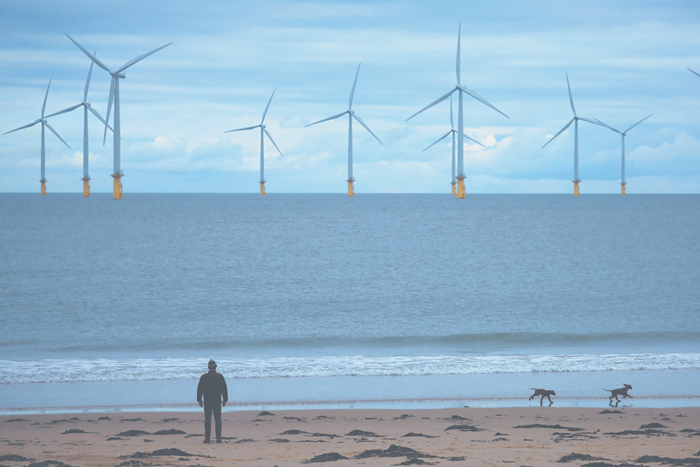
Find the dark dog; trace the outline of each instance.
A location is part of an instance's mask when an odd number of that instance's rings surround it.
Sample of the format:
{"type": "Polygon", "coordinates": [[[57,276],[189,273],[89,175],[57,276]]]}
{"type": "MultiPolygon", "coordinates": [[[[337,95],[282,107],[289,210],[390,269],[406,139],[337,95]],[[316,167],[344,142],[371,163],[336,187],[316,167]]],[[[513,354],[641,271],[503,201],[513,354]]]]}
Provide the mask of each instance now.
{"type": "Polygon", "coordinates": [[[530,389],[535,391],[535,393],[527,400],[531,400],[537,396],[541,396],[540,405],[542,406],[544,397],[547,397],[550,403],[550,407],[553,403],[550,396],[552,395],[556,395],[555,391],[551,390],[542,389],[530,388],[530,389]]]}
{"type": "Polygon", "coordinates": [[[630,397],[628,398],[633,398],[632,396],[628,394],[628,390],[632,390],[632,386],[628,384],[623,383],[624,388],[622,388],[611,390],[603,389],[610,392],[611,392],[610,401],[612,403],[613,396],[617,402],[621,402],[618,398],[619,395],[622,395],[624,399],[625,398],[630,397]]]}

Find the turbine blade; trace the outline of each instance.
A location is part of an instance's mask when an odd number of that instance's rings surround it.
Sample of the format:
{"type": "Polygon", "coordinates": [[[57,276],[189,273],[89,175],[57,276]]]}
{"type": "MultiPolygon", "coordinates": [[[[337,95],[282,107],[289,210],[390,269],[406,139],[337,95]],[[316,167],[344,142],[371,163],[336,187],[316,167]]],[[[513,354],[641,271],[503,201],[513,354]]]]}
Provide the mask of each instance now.
{"type": "Polygon", "coordinates": [[[70,112],[74,110],[83,105],[82,103],[76,105],[62,110],[49,115],[45,117],[43,117],[47,119],[61,114],[70,112]]]}
{"type": "Polygon", "coordinates": [[[339,114],[320,120],[313,123],[308,124],[303,127],[308,127],[316,124],[335,119],[340,117],[350,112],[348,111],[346,111],[339,114]]]}
{"type": "Polygon", "coordinates": [[[51,82],[52,80],[50,79],[45,95],[44,101],[43,101],[41,117],[44,118],[46,104],[51,82]]]}
{"type": "Polygon", "coordinates": [[[262,117],[261,124],[262,125],[266,116],[268,110],[272,99],[275,93],[276,89],[277,88],[275,88],[268,102],[262,117]]]}
{"type": "Polygon", "coordinates": [[[111,74],[113,70],[111,70],[93,55],[91,54],[67,34],[65,34],[79,49],[83,51],[83,53],[89,57],[93,62],[106,71],[111,74]]]}
{"type": "Polygon", "coordinates": [[[552,141],[569,127],[575,120],[575,118],[572,118],[564,127],[547,142],[542,148],[543,149],[552,141]]]}
{"type": "MultiPolygon", "coordinates": [[[[87,97],[88,93],[89,85],[93,68],[94,62],[91,61],[91,63],[88,75],[86,81],[84,92],[84,97],[83,102],[87,101],[87,97]]],[[[94,54],[95,56],[96,54],[96,50],[94,54]]]]}
{"type": "Polygon", "coordinates": [[[40,122],[41,122],[41,119],[38,119],[31,123],[20,127],[9,131],[2,134],[4,135],[30,127],[35,125],[40,122]]]}
{"type": "Polygon", "coordinates": [[[445,135],[441,137],[433,143],[424,149],[423,152],[424,152],[431,147],[443,140],[451,134],[452,134],[453,130],[448,131],[445,135]]]}
{"type": "Polygon", "coordinates": [[[443,101],[458,89],[456,86],[455,88],[433,102],[417,112],[405,120],[407,121],[411,119],[416,116],[422,112],[443,101]]]}
{"type": "MultiPolygon", "coordinates": [[[[598,124],[607,128],[608,128],[613,131],[621,134],[621,132],[615,128],[612,127],[602,122],[596,118],[591,118],[598,124]]],[[[587,119],[582,118],[580,119],[588,121],[587,119]]]]}
{"type": "Polygon", "coordinates": [[[155,53],[160,50],[172,44],[172,42],[165,45],[155,49],[136,58],[128,62],[118,69],[115,73],[120,73],[124,71],[128,68],[140,61],[155,53]]]}
{"type": "Polygon", "coordinates": [[[375,139],[383,145],[383,143],[379,139],[369,128],[362,120],[360,117],[353,113],[351,113],[351,116],[355,118],[368,132],[373,135],[375,139]]]}
{"type": "Polygon", "coordinates": [[[109,97],[108,102],[108,106],[105,121],[105,127],[103,139],[103,146],[106,142],[107,128],[107,124],[109,120],[112,104],[115,98],[114,91],[114,83],[115,79],[119,79],[112,75],[109,97]]]}
{"type": "Polygon", "coordinates": [[[639,121],[633,125],[628,128],[628,129],[624,131],[624,135],[625,134],[631,130],[633,128],[644,121],[652,116],[654,114],[652,114],[639,121]]]}
{"type": "Polygon", "coordinates": [[[50,131],[54,133],[56,137],[57,137],[70,149],[71,149],[70,147],[52,127],[46,122],[44,122],[44,125],[49,128],[50,131]]]}
{"type": "Polygon", "coordinates": [[[606,124],[596,119],[591,119],[584,117],[578,117],[579,120],[585,121],[592,124],[609,128],[611,128],[606,124]]]}
{"type": "Polygon", "coordinates": [[[463,86],[462,87],[461,85],[457,87],[462,91],[479,101],[496,111],[507,118],[509,118],[506,114],[502,112],[483,98],[476,93],[472,91],[469,90],[463,86]]]}
{"type": "Polygon", "coordinates": [[[457,85],[461,84],[460,68],[460,64],[461,60],[460,59],[461,37],[461,23],[459,24],[458,39],[457,49],[456,60],[456,69],[457,85]]]}
{"type": "Polygon", "coordinates": [[[572,95],[571,91],[568,77],[568,73],[566,73],[566,77],[567,83],[568,92],[570,100],[570,104],[575,117],[576,116],[576,112],[572,95]]]}
{"type": "Polygon", "coordinates": [[[484,145],[478,141],[471,137],[465,134],[463,134],[463,136],[464,138],[472,141],[477,144],[478,144],[483,147],[484,147],[484,145]]]}
{"type": "Polygon", "coordinates": [[[267,130],[263,128],[263,131],[270,140],[275,147],[282,156],[283,156],[282,152],[281,151],[276,144],[270,134],[267,130]]]}
{"type": "Polygon", "coordinates": [[[102,116],[94,109],[88,104],[87,105],[88,110],[94,114],[103,124],[112,131],[114,131],[114,129],[110,126],[106,120],[102,118],[102,116]]]}
{"type": "Polygon", "coordinates": [[[352,109],[352,103],[353,101],[356,84],[359,74],[361,64],[362,63],[358,64],[358,68],[356,74],[352,88],[349,101],[349,109],[352,109]]]}
{"type": "Polygon", "coordinates": [[[262,125],[258,125],[254,126],[248,127],[236,129],[225,131],[224,133],[232,132],[243,131],[254,129],[259,127],[262,125]]]}
{"type": "Polygon", "coordinates": [[[700,74],[699,74],[696,72],[688,68],[687,67],[688,71],[689,71],[694,74],[698,76],[699,78],[700,76],[700,74]]]}

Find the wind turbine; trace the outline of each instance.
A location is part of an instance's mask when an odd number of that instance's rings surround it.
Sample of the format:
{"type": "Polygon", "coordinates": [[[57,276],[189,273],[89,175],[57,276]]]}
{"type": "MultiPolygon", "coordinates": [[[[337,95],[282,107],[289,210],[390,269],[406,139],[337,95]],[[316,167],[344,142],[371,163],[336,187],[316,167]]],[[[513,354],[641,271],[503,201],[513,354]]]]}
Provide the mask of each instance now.
{"type": "Polygon", "coordinates": [[[45,128],[47,128],[69,148],[71,148],[50,125],[47,121],[45,116],[45,109],[51,82],[50,79],[42,106],[41,118],[31,123],[7,132],[3,134],[8,134],[20,130],[34,126],[38,123],[42,123],[41,136],[41,195],[46,195],[45,161],[45,128]]]}
{"type": "Polygon", "coordinates": [[[352,88],[349,100],[349,109],[339,114],[338,114],[304,126],[307,127],[323,122],[335,119],[347,114],[349,123],[348,132],[348,196],[354,196],[354,182],[355,180],[353,176],[353,151],[352,128],[352,123],[353,117],[359,123],[378,141],[383,144],[378,138],[352,109],[353,98],[361,64],[361,62],[358,67],[352,88]]]}
{"type": "Polygon", "coordinates": [[[87,76],[84,92],[84,97],[82,102],[78,104],[45,117],[48,118],[70,112],[82,106],[84,107],[84,123],[83,146],[83,193],[84,197],[90,197],[90,191],[89,160],[88,129],[88,111],[92,112],[95,116],[111,130],[114,131],[96,110],[95,110],[87,100],[88,93],[91,75],[94,63],[91,61],[89,72],[87,76]]]}
{"type": "Polygon", "coordinates": [[[700,74],[688,68],[687,67],[688,71],[689,71],[694,74],[698,76],[699,78],[700,76],[700,74]]]}
{"type": "MultiPolygon", "coordinates": [[[[124,174],[121,170],[120,163],[120,144],[121,140],[120,123],[120,110],[119,79],[126,78],[124,71],[133,65],[160,50],[172,44],[173,43],[169,43],[140,56],[126,63],[116,70],[112,70],[105,65],[68,35],[66,35],[74,44],[98,66],[108,72],[111,76],[111,83],[106,120],[108,123],[112,104],[114,103],[114,127],[113,131],[114,173],[111,175],[114,179],[113,199],[123,199],[123,187],[121,180],[124,174]]],[[[107,127],[106,124],[104,140],[106,139],[107,127]]]]}
{"type": "Polygon", "coordinates": [[[432,103],[422,109],[407,119],[407,121],[426,110],[448,98],[455,92],[459,92],[458,118],[457,139],[460,143],[457,147],[458,177],[456,177],[458,181],[458,198],[465,198],[465,193],[464,182],[465,176],[463,166],[463,145],[462,140],[464,135],[463,126],[463,95],[466,94],[501,114],[507,118],[509,117],[487,101],[476,93],[466,88],[461,82],[460,69],[461,26],[461,22],[459,26],[456,60],[456,70],[457,84],[453,89],[432,103]]]}
{"type": "MultiPolygon", "coordinates": [[[[450,120],[451,130],[429,146],[424,149],[423,152],[441,141],[450,135],[452,135],[452,165],[451,188],[452,186],[451,194],[454,195],[456,194],[456,187],[455,164],[455,134],[459,132],[454,128],[453,117],[452,99],[450,96],[450,120]]],[[[478,144],[483,147],[483,144],[482,144],[464,133],[464,138],[472,141],[478,144]]]]}
{"type": "Polygon", "coordinates": [[[568,78],[568,72],[566,76],[571,108],[573,112],[574,116],[566,125],[545,144],[542,148],[543,149],[552,141],[569,127],[573,122],[575,126],[574,161],[574,196],[579,196],[579,184],[581,180],[579,179],[578,166],[578,121],[580,120],[600,126],[607,126],[598,120],[578,116],[576,112],[568,78]]]}
{"type": "Polygon", "coordinates": [[[639,121],[628,128],[623,132],[620,131],[594,118],[597,122],[617,133],[621,135],[621,194],[626,195],[625,165],[625,138],[627,133],[633,128],[644,121],[652,116],[652,114],[639,121]]]}
{"type": "Polygon", "coordinates": [[[264,135],[266,135],[281,155],[283,155],[277,146],[264,124],[264,121],[276,89],[274,89],[263,114],[260,125],[225,131],[225,133],[232,132],[251,130],[251,129],[260,128],[260,191],[260,195],[265,195],[264,162],[264,135]]]}

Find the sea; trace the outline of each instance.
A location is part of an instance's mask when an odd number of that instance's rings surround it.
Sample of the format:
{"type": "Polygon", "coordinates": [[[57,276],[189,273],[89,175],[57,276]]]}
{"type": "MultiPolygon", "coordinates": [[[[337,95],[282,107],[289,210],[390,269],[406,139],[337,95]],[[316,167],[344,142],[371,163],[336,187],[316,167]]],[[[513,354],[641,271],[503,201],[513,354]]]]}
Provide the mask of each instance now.
{"type": "Polygon", "coordinates": [[[634,386],[619,407],[700,406],[700,195],[469,195],[461,201],[448,194],[266,194],[125,194],[122,201],[100,193],[84,199],[80,194],[5,194],[0,194],[0,414],[126,411],[196,410],[196,385],[210,358],[227,379],[230,403],[225,410],[336,408],[405,408],[539,406],[539,399],[527,400],[535,388],[555,389],[554,406],[612,406],[606,389],[634,386]]]}

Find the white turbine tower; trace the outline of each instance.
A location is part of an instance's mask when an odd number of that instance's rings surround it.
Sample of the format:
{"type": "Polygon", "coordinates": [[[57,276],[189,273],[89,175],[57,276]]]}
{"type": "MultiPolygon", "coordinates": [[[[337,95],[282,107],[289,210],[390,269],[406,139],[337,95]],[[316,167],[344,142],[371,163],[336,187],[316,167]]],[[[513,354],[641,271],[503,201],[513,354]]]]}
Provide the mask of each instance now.
{"type": "Polygon", "coordinates": [[[264,121],[276,89],[274,89],[262,116],[261,122],[259,125],[248,127],[225,131],[225,133],[232,132],[251,130],[251,129],[260,128],[260,191],[260,195],[265,195],[264,162],[264,136],[266,135],[281,155],[283,155],[266,128],[264,121]]]}
{"type": "Polygon", "coordinates": [[[652,116],[652,114],[637,122],[622,132],[596,119],[595,120],[604,126],[621,135],[621,194],[624,195],[626,194],[625,163],[625,138],[627,133],[632,129],[644,121],[652,116]]]}
{"type": "Polygon", "coordinates": [[[31,123],[7,132],[3,134],[8,134],[20,130],[34,126],[38,123],[42,123],[41,136],[41,195],[46,195],[45,161],[45,129],[46,127],[68,147],[71,148],[49,124],[46,119],[49,118],[44,116],[51,81],[50,79],[42,106],[41,118],[31,123]]]}
{"type": "MultiPolygon", "coordinates": [[[[455,162],[455,139],[456,141],[455,135],[459,132],[454,128],[453,117],[452,98],[450,98],[450,120],[451,130],[429,146],[424,149],[423,152],[441,141],[450,135],[452,135],[452,159],[451,190],[451,194],[454,195],[456,194],[456,185],[455,162]]],[[[478,144],[483,147],[484,145],[464,133],[464,138],[472,141],[478,144]]]]}
{"type": "MultiPolygon", "coordinates": [[[[113,143],[114,159],[114,172],[112,176],[114,179],[114,186],[113,195],[114,199],[123,199],[123,187],[121,180],[124,174],[121,170],[120,163],[120,144],[121,140],[120,129],[120,108],[119,79],[125,78],[124,71],[133,65],[162,49],[172,44],[171,42],[167,44],[140,56],[126,63],[116,70],[112,70],[105,65],[69,36],[65,35],[86,55],[98,66],[108,72],[111,76],[111,85],[106,120],[108,123],[112,104],[114,101],[114,127],[113,131],[114,135],[113,143]]],[[[106,139],[107,126],[105,128],[105,137],[106,139]]]]}
{"type": "Polygon", "coordinates": [[[83,146],[83,193],[84,197],[90,197],[90,191],[89,160],[88,129],[88,111],[92,112],[95,116],[111,130],[113,130],[102,117],[91,105],[87,100],[88,93],[91,75],[94,63],[91,61],[89,72],[87,76],[84,92],[84,97],[82,102],[78,104],[45,117],[48,118],[61,114],[70,112],[82,106],[84,107],[84,123],[83,146]]]}
{"type": "Polygon", "coordinates": [[[578,148],[578,121],[580,120],[600,126],[604,126],[606,125],[597,120],[579,116],[577,115],[570,87],[567,72],[566,76],[567,84],[571,107],[574,117],[556,134],[541,148],[543,149],[552,141],[569,127],[573,122],[575,125],[574,160],[574,196],[579,196],[579,184],[581,180],[579,179],[578,166],[579,155],[578,148]]]}
{"type": "Polygon", "coordinates": [[[464,181],[465,177],[463,165],[463,143],[462,141],[464,133],[463,128],[463,93],[468,95],[501,114],[507,118],[509,117],[487,101],[476,93],[468,89],[461,84],[460,65],[461,60],[460,56],[461,38],[461,22],[459,26],[456,60],[456,71],[457,83],[454,89],[450,91],[432,103],[422,109],[407,119],[408,120],[448,98],[455,92],[459,91],[458,119],[457,138],[458,139],[457,150],[458,176],[456,177],[458,181],[458,198],[465,198],[464,181]]]}
{"type": "Polygon", "coordinates": [[[348,136],[348,196],[354,196],[354,182],[355,180],[353,176],[353,150],[352,127],[352,123],[353,117],[359,123],[378,141],[383,144],[378,138],[352,109],[353,98],[361,64],[361,62],[358,67],[352,88],[349,100],[349,109],[339,114],[338,114],[304,126],[307,127],[323,122],[335,119],[347,114],[349,119],[348,136]]]}

